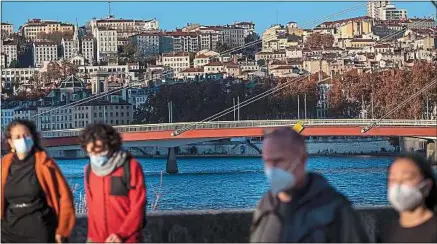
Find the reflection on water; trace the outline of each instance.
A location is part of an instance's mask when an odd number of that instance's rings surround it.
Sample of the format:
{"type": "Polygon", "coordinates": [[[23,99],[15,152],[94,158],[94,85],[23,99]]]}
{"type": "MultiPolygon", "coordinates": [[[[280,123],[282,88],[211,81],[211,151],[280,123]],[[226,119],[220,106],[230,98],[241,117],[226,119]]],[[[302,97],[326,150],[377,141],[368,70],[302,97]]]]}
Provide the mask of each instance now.
{"type": "MultiPolygon", "coordinates": [[[[168,175],[164,174],[162,192],[159,209],[172,210],[201,209],[246,208],[253,208],[261,196],[267,189],[267,184],[263,171],[262,158],[228,158],[201,158],[179,159],[178,164],[180,173],[176,175],[168,175]]],[[[309,160],[308,169],[324,175],[332,185],[347,196],[355,205],[362,206],[387,204],[386,195],[386,170],[392,159],[388,157],[314,157],[309,160]]],[[[160,172],[165,170],[166,159],[139,159],[145,172],[149,202],[152,200],[159,184],[160,172]]],[[[78,199],[79,191],[83,190],[83,168],[88,162],[82,158],[77,160],[57,160],[70,185],[78,185],[78,190],[74,193],[78,199]]]]}

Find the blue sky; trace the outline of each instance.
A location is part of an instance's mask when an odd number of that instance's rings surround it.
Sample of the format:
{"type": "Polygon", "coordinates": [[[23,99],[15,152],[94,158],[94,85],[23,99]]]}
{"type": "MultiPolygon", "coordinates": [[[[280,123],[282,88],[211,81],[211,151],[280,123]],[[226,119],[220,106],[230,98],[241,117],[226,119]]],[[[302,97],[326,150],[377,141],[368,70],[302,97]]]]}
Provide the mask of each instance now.
{"type": "MultiPolygon", "coordinates": [[[[277,23],[286,23],[290,21],[296,21],[301,26],[307,23],[304,28],[314,27],[317,23],[308,23],[313,21],[338,12],[345,9],[352,8],[365,2],[310,2],[305,2],[115,2],[111,3],[112,14],[119,18],[151,19],[156,17],[159,21],[162,29],[171,30],[183,26],[187,23],[197,23],[214,25],[219,24],[230,24],[234,21],[253,21],[256,25],[256,31],[260,33],[271,25],[277,23]]],[[[15,30],[29,19],[36,18],[55,20],[76,23],[76,18],[81,26],[94,17],[101,18],[108,15],[108,2],[6,2],[2,1],[2,22],[14,23],[15,30]]],[[[435,16],[435,9],[429,1],[421,2],[395,2],[396,7],[407,9],[409,17],[435,16]]],[[[365,15],[367,7],[363,6],[352,11],[336,16],[330,20],[365,15]]]]}

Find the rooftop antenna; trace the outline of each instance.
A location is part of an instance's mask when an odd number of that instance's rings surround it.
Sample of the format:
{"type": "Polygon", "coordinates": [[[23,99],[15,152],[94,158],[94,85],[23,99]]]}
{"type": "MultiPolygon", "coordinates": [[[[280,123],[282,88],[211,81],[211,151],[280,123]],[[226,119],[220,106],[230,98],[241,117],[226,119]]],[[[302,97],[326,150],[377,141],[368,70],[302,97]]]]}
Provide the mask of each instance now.
{"type": "Polygon", "coordinates": [[[109,9],[109,15],[107,16],[111,17],[111,3],[112,2],[108,1],[109,9]]]}

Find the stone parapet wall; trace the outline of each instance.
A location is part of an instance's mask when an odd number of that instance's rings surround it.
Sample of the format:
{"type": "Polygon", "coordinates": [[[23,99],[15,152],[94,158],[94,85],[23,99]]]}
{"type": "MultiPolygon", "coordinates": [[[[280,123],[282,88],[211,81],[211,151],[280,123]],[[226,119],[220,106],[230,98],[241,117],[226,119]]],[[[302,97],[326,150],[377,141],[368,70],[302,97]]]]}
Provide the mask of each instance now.
{"type": "MultiPolygon", "coordinates": [[[[160,211],[149,213],[147,226],[144,230],[145,242],[208,242],[235,243],[248,242],[252,215],[252,210],[214,210],[212,211],[160,211]]],[[[397,217],[396,211],[386,207],[362,208],[357,209],[362,219],[364,227],[371,238],[372,242],[383,225],[397,217]]],[[[87,229],[87,215],[77,216],[77,223],[70,240],[72,242],[85,242],[87,229]]]]}

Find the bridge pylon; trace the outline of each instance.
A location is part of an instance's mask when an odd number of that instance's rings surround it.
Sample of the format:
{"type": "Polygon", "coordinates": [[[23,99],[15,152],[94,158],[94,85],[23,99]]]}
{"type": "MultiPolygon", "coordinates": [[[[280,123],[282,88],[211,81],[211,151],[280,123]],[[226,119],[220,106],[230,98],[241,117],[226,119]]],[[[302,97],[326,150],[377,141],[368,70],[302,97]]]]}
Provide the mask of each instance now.
{"type": "Polygon", "coordinates": [[[173,148],[168,148],[167,160],[166,165],[166,172],[169,174],[177,174],[178,172],[178,168],[176,156],[176,148],[172,147],[173,148]]]}

